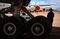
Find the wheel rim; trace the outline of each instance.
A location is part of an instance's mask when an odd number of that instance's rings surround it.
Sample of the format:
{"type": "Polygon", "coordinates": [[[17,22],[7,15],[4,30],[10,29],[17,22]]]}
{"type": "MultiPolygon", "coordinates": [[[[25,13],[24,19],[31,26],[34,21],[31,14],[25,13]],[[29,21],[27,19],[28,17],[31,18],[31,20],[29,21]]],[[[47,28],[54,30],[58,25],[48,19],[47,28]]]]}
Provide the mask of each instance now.
{"type": "Polygon", "coordinates": [[[32,31],[33,35],[37,36],[41,36],[44,32],[44,28],[42,24],[38,23],[34,23],[31,28],[31,33],[32,31]]]}
{"type": "Polygon", "coordinates": [[[3,31],[6,35],[11,36],[9,35],[14,35],[16,32],[16,26],[12,23],[6,23],[3,28],[3,31]]]}

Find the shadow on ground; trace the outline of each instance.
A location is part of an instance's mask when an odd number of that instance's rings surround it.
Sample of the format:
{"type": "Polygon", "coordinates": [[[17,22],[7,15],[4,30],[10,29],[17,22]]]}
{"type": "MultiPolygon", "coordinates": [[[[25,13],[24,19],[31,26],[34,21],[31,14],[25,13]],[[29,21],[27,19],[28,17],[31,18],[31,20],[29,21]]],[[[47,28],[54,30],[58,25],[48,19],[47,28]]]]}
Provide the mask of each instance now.
{"type": "Polygon", "coordinates": [[[53,27],[52,31],[49,37],[47,38],[50,39],[60,39],[60,27],[53,27]]]}

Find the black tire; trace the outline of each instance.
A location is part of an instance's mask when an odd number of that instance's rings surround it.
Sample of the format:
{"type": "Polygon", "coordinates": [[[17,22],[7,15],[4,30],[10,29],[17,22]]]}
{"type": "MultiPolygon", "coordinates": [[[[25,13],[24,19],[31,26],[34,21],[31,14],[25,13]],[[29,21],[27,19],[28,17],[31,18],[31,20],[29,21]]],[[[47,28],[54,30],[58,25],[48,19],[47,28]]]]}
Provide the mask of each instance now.
{"type": "Polygon", "coordinates": [[[50,33],[50,32],[52,28],[52,27],[49,23],[46,17],[42,16],[38,16],[36,17],[35,17],[31,19],[27,22],[27,36],[26,34],[25,38],[30,39],[43,39],[47,38],[50,33]]]}
{"type": "Polygon", "coordinates": [[[24,28],[22,21],[17,19],[14,17],[8,17],[4,19],[1,26],[0,27],[1,28],[0,35],[0,39],[16,39],[24,37],[21,35],[25,32],[23,32],[24,30],[23,26],[24,28]]]}

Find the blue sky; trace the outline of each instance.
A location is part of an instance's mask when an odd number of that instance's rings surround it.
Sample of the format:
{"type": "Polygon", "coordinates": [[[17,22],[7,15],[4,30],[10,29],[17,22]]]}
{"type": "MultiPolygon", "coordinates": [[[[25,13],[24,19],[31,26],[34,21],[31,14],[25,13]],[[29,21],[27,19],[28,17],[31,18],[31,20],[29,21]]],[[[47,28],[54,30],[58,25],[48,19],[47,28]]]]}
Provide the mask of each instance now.
{"type": "Polygon", "coordinates": [[[38,4],[55,4],[50,7],[57,9],[55,8],[59,9],[60,7],[60,0],[31,0],[31,2],[29,2],[33,5],[34,4],[40,5],[38,4]]]}

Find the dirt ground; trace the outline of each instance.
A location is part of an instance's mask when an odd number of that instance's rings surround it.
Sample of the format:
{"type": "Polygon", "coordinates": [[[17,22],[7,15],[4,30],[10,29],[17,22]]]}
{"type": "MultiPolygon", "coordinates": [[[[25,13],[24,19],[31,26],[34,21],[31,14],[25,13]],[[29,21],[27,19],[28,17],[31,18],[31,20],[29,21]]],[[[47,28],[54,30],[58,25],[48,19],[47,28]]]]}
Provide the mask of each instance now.
{"type": "Polygon", "coordinates": [[[47,39],[60,39],[60,27],[53,27],[52,31],[50,35],[47,39]]]}

